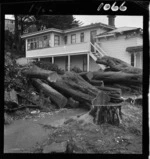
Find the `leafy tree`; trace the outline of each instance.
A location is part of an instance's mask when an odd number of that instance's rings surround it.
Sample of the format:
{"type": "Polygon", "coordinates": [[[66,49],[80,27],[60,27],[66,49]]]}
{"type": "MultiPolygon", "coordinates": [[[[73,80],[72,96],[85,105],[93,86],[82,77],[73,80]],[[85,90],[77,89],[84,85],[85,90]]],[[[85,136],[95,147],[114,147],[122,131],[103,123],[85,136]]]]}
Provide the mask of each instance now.
{"type": "Polygon", "coordinates": [[[24,46],[24,42],[20,37],[20,35],[22,35],[26,29],[27,28],[35,23],[35,20],[34,16],[28,15],[14,15],[15,21],[15,42],[16,48],[18,52],[22,52],[22,46],[24,46]]]}
{"type": "Polygon", "coordinates": [[[7,51],[11,49],[13,49],[14,39],[14,34],[12,34],[9,30],[5,30],[5,50],[7,50],[7,51]]]}
{"type": "Polygon", "coordinates": [[[75,20],[75,18],[71,15],[39,15],[41,16],[37,15],[39,16],[35,16],[37,26],[37,30],[41,30],[43,27],[50,28],[65,29],[69,29],[74,27],[78,27],[78,26],[82,25],[82,22],[75,20]]]}

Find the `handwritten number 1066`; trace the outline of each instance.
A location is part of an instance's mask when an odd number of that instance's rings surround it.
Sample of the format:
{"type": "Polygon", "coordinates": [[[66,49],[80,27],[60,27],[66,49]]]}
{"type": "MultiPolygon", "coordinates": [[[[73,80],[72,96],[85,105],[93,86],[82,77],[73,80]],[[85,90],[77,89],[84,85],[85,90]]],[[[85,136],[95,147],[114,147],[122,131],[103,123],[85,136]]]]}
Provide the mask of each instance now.
{"type": "Polygon", "coordinates": [[[104,6],[104,3],[102,3],[98,6],[97,11],[100,11],[103,6],[103,8],[106,12],[107,11],[110,9],[113,11],[118,11],[120,8],[120,11],[126,11],[127,9],[127,7],[123,5],[126,3],[124,1],[120,6],[119,8],[116,4],[116,2],[114,2],[112,6],[109,4],[105,4],[104,6]]]}

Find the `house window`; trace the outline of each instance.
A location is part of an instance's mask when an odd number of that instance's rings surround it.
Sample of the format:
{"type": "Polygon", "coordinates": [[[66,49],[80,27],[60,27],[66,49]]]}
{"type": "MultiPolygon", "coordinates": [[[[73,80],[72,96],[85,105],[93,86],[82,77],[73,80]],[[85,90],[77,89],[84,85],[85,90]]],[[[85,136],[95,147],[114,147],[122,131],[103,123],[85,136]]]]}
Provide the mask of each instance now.
{"type": "Polygon", "coordinates": [[[49,41],[48,36],[43,36],[43,46],[44,48],[49,46],[49,41]]]}
{"type": "Polygon", "coordinates": [[[31,41],[30,38],[27,42],[27,50],[30,50],[31,45],[31,41]]]}
{"type": "Polygon", "coordinates": [[[135,58],[133,52],[131,55],[131,65],[134,66],[135,62],[135,58]]]}
{"type": "Polygon", "coordinates": [[[60,36],[56,35],[54,37],[54,46],[56,46],[60,45],[60,36]]]}
{"type": "Polygon", "coordinates": [[[36,38],[32,38],[34,39],[29,39],[28,42],[27,46],[28,50],[37,49],[38,47],[38,39],[36,38]]]}
{"type": "Polygon", "coordinates": [[[43,36],[34,38],[28,39],[27,44],[27,49],[30,50],[36,49],[49,47],[49,36],[47,35],[43,36]]]}
{"type": "Polygon", "coordinates": [[[67,44],[67,36],[65,36],[64,39],[65,44],[67,44]]]}
{"type": "Polygon", "coordinates": [[[84,42],[84,33],[81,33],[80,36],[80,41],[83,42],[84,42]]]}
{"type": "Polygon", "coordinates": [[[38,41],[39,48],[43,48],[43,41],[41,36],[38,41]]]}
{"type": "Polygon", "coordinates": [[[87,56],[83,56],[83,71],[85,71],[86,73],[87,69],[87,56]]]}
{"type": "Polygon", "coordinates": [[[71,44],[77,43],[76,42],[76,34],[72,34],[74,35],[71,35],[71,44]]]}

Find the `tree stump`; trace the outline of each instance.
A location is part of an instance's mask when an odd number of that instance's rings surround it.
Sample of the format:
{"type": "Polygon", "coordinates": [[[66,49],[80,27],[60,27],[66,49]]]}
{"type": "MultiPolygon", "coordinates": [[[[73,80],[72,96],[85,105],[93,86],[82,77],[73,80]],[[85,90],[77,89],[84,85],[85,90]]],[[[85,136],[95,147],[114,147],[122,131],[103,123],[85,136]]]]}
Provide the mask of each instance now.
{"type": "Polygon", "coordinates": [[[109,123],[115,125],[120,125],[118,124],[122,123],[122,117],[121,108],[122,104],[121,100],[122,102],[121,98],[119,103],[112,103],[110,102],[111,100],[109,96],[110,95],[107,95],[104,91],[100,91],[96,97],[96,98],[93,99],[92,103],[92,107],[89,113],[91,115],[94,117],[94,121],[93,122],[98,125],[105,123],[109,123]]]}

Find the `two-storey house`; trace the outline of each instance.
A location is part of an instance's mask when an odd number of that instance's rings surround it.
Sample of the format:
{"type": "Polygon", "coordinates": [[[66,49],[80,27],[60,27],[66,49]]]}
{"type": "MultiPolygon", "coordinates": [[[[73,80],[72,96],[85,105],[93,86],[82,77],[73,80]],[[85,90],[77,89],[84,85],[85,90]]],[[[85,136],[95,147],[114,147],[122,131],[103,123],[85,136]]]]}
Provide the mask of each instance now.
{"type": "MultiPolygon", "coordinates": [[[[46,61],[57,64],[60,68],[66,70],[70,71],[73,67],[77,67],[84,71],[94,71],[103,67],[95,63],[96,59],[105,55],[116,57],[121,59],[129,63],[133,60],[133,54],[135,58],[135,51],[134,54],[130,47],[135,47],[139,45],[138,43],[133,40],[128,40],[132,38],[127,38],[126,36],[122,37],[122,31],[119,36],[116,33],[117,29],[114,25],[114,16],[108,16],[109,25],[98,23],[85,26],[80,27],[76,27],[71,29],[62,30],[54,28],[51,28],[36,32],[25,34],[21,36],[25,40],[26,48],[26,58],[28,59],[46,61]],[[115,50],[119,48],[120,47],[122,48],[116,52],[115,50]],[[114,32],[115,36],[108,36],[113,34],[114,32]],[[124,38],[122,42],[121,38],[124,38]]],[[[127,34],[137,31],[132,28],[132,31],[127,34]]],[[[126,29],[128,28],[123,28],[126,29]]]]}

